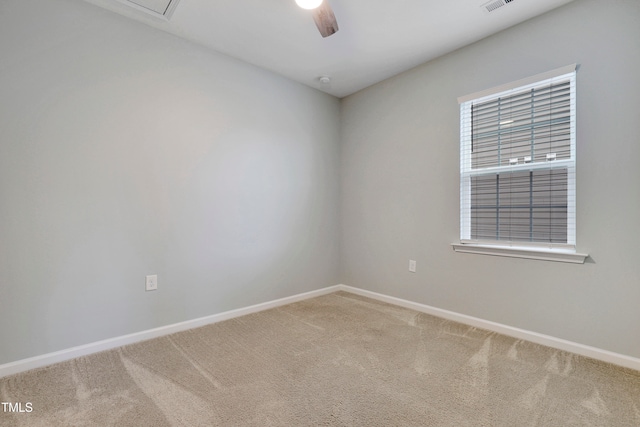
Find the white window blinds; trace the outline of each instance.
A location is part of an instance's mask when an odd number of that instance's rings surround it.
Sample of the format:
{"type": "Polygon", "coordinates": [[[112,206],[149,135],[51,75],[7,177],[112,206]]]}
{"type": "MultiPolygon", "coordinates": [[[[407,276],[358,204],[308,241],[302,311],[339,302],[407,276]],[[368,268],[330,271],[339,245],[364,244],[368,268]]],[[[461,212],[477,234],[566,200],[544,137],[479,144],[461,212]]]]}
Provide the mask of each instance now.
{"type": "Polygon", "coordinates": [[[514,83],[510,89],[501,88],[493,93],[484,92],[478,98],[466,97],[461,104],[461,241],[503,244],[521,246],[534,245],[575,247],[575,65],[571,72],[565,67],[550,77],[539,80],[529,78],[526,84],[514,83]]]}

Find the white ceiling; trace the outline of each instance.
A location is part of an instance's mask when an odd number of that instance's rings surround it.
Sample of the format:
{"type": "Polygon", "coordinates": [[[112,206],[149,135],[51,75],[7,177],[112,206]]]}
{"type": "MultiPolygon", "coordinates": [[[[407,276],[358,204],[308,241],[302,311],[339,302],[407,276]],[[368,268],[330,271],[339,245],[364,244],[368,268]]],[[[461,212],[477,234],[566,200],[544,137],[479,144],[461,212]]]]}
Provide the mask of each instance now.
{"type": "Polygon", "coordinates": [[[128,6],[126,0],[85,0],[97,5],[205,46],[214,50],[256,65],[336,96],[343,97],[420,64],[570,2],[571,0],[514,0],[490,13],[482,6],[495,0],[328,0],[335,13],[340,30],[329,38],[321,38],[309,11],[299,8],[293,0],[180,0],[169,20],[161,19],[128,6]],[[331,77],[330,86],[322,85],[318,80],[323,74],[331,77]]]}

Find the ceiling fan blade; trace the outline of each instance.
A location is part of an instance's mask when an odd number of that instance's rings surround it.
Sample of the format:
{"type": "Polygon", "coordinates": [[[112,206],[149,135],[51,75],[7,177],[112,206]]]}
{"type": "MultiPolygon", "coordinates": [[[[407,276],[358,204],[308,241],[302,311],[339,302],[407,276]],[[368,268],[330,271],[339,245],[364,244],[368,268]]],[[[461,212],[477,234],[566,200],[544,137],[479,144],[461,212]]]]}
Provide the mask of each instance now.
{"type": "Polygon", "coordinates": [[[337,32],[339,29],[334,13],[329,4],[327,0],[324,0],[320,6],[313,10],[313,18],[315,22],[318,29],[323,37],[327,37],[337,32]]]}

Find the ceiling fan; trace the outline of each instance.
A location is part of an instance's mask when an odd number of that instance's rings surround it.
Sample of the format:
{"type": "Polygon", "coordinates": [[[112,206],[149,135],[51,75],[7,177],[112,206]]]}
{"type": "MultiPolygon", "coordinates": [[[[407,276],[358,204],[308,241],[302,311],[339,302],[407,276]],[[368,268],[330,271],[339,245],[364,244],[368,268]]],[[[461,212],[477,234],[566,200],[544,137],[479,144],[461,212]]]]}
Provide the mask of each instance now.
{"type": "Polygon", "coordinates": [[[325,38],[337,32],[339,29],[334,13],[327,1],[328,0],[296,0],[296,2],[301,8],[313,10],[313,18],[320,33],[325,38]]]}

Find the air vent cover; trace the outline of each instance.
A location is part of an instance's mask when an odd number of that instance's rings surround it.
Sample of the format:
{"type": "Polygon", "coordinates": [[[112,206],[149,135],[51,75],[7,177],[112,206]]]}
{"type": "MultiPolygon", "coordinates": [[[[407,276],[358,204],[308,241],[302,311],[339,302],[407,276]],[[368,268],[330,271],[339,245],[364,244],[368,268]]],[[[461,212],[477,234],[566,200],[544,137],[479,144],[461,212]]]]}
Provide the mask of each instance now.
{"type": "Polygon", "coordinates": [[[492,12],[506,5],[507,4],[512,2],[514,0],[493,0],[489,2],[482,5],[482,8],[487,12],[492,12]]]}
{"type": "Polygon", "coordinates": [[[152,14],[167,18],[168,19],[170,17],[178,3],[178,0],[127,0],[126,2],[136,8],[152,14]]]}

